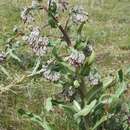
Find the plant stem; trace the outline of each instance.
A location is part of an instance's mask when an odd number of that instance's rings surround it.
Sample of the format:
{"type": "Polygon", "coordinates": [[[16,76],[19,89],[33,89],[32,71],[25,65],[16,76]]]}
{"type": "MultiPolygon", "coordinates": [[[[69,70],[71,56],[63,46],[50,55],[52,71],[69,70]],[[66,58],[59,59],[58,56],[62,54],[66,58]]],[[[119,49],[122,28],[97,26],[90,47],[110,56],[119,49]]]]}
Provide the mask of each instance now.
{"type": "MultiPolygon", "coordinates": [[[[66,42],[68,46],[71,46],[71,41],[65,29],[61,26],[59,22],[55,17],[55,15],[54,17],[52,13],[51,16],[55,22],[56,22],[59,29],[62,33],[63,35],[63,37],[66,42]]],[[[44,6],[41,8],[39,9],[44,9],[48,14],[48,9],[44,6]]]]}
{"type": "Polygon", "coordinates": [[[39,56],[36,60],[36,64],[32,72],[32,75],[34,75],[39,67],[41,62],[41,58],[39,56]]]}
{"type": "MultiPolygon", "coordinates": [[[[87,92],[85,86],[84,81],[81,77],[81,83],[79,88],[79,92],[82,102],[81,103],[81,107],[84,108],[85,106],[85,101],[87,92]]],[[[89,130],[89,127],[87,121],[88,123],[88,118],[86,115],[84,118],[83,116],[82,122],[83,120],[83,125],[82,123],[80,124],[85,126],[82,126],[82,130],[89,130]]]]}

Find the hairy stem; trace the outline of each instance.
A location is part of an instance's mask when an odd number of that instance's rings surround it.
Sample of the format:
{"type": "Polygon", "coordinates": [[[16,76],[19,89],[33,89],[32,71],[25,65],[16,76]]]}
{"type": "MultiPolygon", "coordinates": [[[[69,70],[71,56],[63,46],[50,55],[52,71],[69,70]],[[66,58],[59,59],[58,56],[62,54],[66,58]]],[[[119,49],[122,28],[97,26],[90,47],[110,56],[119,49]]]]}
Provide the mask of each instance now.
{"type": "MultiPolygon", "coordinates": [[[[55,18],[56,17],[51,14],[51,16],[55,22],[56,22],[59,29],[62,33],[63,35],[63,37],[66,42],[68,46],[71,46],[71,41],[67,33],[64,28],[60,25],[59,21],[55,18]]],[[[44,9],[48,14],[48,9],[44,6],[41,8],[39,9],[44,9]]]]}
{"type": "MultiPolygon", "coordinates": [[[[87,92],[86,89],[84,82],[84,81],[81,77],[81,83],[79,88],[79,92],[82,102],[81,103],[81,107],[84,108],[85,106],[85,101],[87,92]]],[[[88,117],[86,116],[82,118],[82,121],[80,125],[82,125],[82,130],[89,130],[88,121],[88,117]]]]}

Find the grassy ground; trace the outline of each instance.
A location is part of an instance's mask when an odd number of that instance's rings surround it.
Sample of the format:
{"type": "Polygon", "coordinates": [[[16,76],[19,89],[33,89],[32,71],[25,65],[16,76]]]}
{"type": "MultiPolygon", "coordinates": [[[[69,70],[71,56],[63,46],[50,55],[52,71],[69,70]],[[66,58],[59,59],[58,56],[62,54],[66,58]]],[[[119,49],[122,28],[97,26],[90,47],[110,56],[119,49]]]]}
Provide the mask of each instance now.
{"type": "MultiPolygon", "coordinates": [[[[101,69],[104,74],[112,72],[117,70],[121,67],[127,67],[130,63],[130,27],[129,25],[130,21],[130,0],[105,0],[102,6],[97,4],[97,5],[92,6],[92,0],[83,0],[79,1],[79,0],[74,1],[75,5],[77,1],[77,3],[82,3],[88,11],[90,16],[90,20],[88,24],[85,29],[86,29],[85,34],[94,41],[94,47],[97,53],[96,66],[101,69]]],[[[32,111],[43,116],[45,100],[48,96],[56,92],[58,86],[54,86],[54,85],[47,82],[43,79],[39,77],[27,80],[23,83],[13,87],[13,92],[9,91],[0,96],[0,130],[31,130],[35,129],[40,130],[37,126],[32,125],[31,123],[21,119],[17,113],[18,108],[24,108],[28,110],[32,111]]],[[[20,12],[20,7],[22,7],[31,0],[0,0],[0,51],[4,48],[7,38],[10,36],[13,26],[19,24],[20,12]]],[[[53,123],[57,124],[57,130],[76,130],[76,126],[72,125],[73,123],[69,121],[65,115],[61,112],[55,112],[55,114],[51,113],[53,115],[51,119],[53,123]],[[58,114],[61,113],[61,116],[58,114]]],[[[5,65],[10,74],[13,79],[17,79],[22,77],[25,73],[24,69],[13,60],[9,60],[5,65]]],[[[0,86],[5,86],[12,83],[14,81],[11,79],[9,79],[0,72],[0,86]]],[[[26,56],[26,60],[30,61],[32,57],[26,56]]],[[[47,117],[50,119],[50,116],[47,117]]]]}

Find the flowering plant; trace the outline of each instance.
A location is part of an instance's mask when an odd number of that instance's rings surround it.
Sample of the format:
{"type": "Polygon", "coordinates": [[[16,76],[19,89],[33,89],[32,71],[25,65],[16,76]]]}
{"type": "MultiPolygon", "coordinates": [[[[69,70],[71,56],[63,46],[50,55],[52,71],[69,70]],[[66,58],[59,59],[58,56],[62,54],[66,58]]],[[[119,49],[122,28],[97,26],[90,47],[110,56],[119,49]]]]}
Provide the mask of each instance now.
{"type": "MultiPolygon", "coordinates": [[[[16,28],[13,30],[16,32],[16,36],[21,36],[22,34],[22,39],[26,44],[32,51],[37,58],[36,65],[33,70],[29,76],[33,76],[38,74],[42,74],[45,79],[54,83],[62,85],[62,92],[54,95],[51,98],[49,97],[46,102],[46,108],[47,112],[53,111],[57,108],[67,111],[73,116],[75,121],[78,125],[79,129],[86,130],[99,130],[103,129],[108,130],[112,129],[109,124],[112,123],[112,120],[116,122],[115,118],[116,118],[123,113],[121,113],[122,103],[120,100],[122,96],[126,91],[128,86],[126,77],[127,73],[124,73],[123,70],[119,70],[115,76],[110,76],[103,78],[98,71],[93,65],[95,58],[95,53],[93,48],[90,42],[87,38],[83,33],[84,26],[88,21],[89,16],[87,12],[80,6],[73,7],[69,10],[69,5],[67,0],[48,0],[47,6],[43,6],[38,0],[32,0],[32,5],[28,7],[23,8],[21,14],[21,18],[24,24],[25,28],[20,31],[16,28]],[[42,9],[47,15],[47,20],[44,26],[39,24],[34,16],[35,11],[39,11],[39,15],[42,9]],[[64,27],[59,21],[63,13],[67,13],[68,15],[65,21],[64,27]],[[46,32],[45,32],[47,27],[47,30],[52,29],[52,33],[55,28],[55,34],[59,34],[58,36],[50,35],[46,32]],[[114,87],[114,90],[111,94],[108,90],[114,87]]],[[[42,119],[41,117],[29,112],[24,111],[23,109],[19,109],[19,113],[24,116],[29,117],[33,121],[39,124],[43,129],[48,130],[54,129],[51,125],[47,119],[42,119]]],[[[129,109],[127,104],[127,110],[124,114],[126,118],[122,122],[117,129],[129,129],[129,125],[125,125],[129,123],[129,109]]],[[[5,57],[2,53],[0,56],[0,64],[4,61],[5,57]]],[[[11,55],[20,62],[21,60],[17,56],[11,55]]],[[[8,50],[9,52],[10,48],[8,50]]]]}

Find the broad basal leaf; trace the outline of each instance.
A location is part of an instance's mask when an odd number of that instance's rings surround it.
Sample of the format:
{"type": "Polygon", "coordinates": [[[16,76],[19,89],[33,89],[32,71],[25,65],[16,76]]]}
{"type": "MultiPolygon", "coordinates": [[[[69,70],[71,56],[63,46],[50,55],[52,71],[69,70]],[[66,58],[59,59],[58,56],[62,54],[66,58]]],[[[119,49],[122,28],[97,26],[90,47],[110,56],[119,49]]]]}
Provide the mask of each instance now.
{"type": "Polygon", "coordinates": [[[89,114],[95,106],[97,102],[98,101],[94,100],[88,105],[87,105],[80,111],[74,115],[74,118],[77,119],[82,116],[85,116],[89,114]]]}

